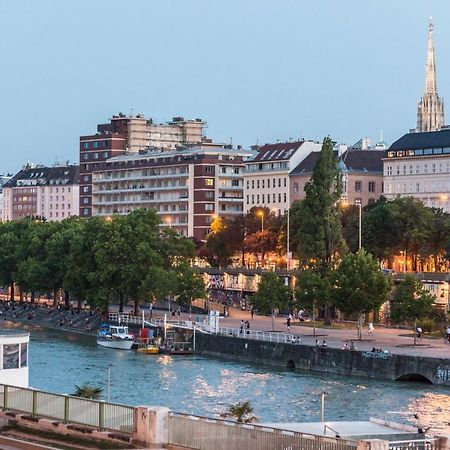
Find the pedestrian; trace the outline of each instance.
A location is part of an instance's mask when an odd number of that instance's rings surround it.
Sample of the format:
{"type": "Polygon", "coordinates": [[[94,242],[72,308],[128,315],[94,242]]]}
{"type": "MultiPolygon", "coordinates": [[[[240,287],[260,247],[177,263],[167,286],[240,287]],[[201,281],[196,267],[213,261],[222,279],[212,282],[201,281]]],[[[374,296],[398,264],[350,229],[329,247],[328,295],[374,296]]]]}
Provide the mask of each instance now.
{"type": "Polygon", "coordinates": [[[351,341],[350,344],[350,350],[355,350],[355,345],[353,341],[351,341]]]}
{"type": "Polygon", "coordinates": [[[289,315],[287,319],[287,323],[286,321],[287,327],[287,331],[290,332],[291,320],[291,315],[289,315]]]}
{"type": "Polygon", "coordinates": [[[323,347],[327,347],[327,343],[325,339],[323,339],[322,346],[323,347]]]}
{"type": "Polygon", "coordinates": [[[371,335],[372,335],[374,331],[374,327],[372,322],[371,321],[368,325],[368,334],[371,335]]]}
{"type": "Polygon", "coordinates": [[[254,314],[254,308],[252,304],[251,308],[250,313],[251,311],[251,317],[253,320],[254,314]]]}
{"type": "Polygon", "coordinates": [[[417,339],[419,339],[419,341],[422,337],[423,330],[422,329],[419,325],[416,330],[417,339]]]}
{"type": "Polygon", "coordinates": [[[316,339],[315,343],[318,348],[320,345],[320,343],[318,339],[316,339]]]}
{"type": "Polygon", "coordinates": [[[244,322],[242,319],[241,321],[239,335],[242,335],[243,333],[244,326],[244,322]]]}

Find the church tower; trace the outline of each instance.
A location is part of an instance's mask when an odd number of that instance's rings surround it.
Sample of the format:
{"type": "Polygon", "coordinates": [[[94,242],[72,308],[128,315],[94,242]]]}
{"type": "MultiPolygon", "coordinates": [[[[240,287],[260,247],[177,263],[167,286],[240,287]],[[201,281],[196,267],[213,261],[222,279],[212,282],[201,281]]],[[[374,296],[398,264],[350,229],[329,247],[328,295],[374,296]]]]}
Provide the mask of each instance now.
{"type": "Polygon", "coordinates": [[[418,104],[417,121],[416,132],[427,132],[440,130],[444,125],[444,111],[443,100],[440,99],[437,92],[434,45],[433,34],[433,25],[430,17],[428,40],[428,49],[426,69],[425,91],[423,96],[418,104]]]}

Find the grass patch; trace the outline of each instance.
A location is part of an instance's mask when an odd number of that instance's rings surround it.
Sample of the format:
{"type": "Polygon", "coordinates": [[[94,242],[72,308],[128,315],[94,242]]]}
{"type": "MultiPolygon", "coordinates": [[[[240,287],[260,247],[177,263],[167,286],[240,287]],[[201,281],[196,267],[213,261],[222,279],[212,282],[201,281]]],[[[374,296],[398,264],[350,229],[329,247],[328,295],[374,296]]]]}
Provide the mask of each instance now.
{"type": "MultiPolygon", "coordinates": [[[[316,328],[331,329],[338,329],[357,330],[357,324],[353,323],[345,322],[332,322],[331,325],[324,325],[324,324],[323,320],[316,320],[315,325],[316,328]]],[[[303,322],[299,321],[301,322],[295,322],[291,325],[296,326],[301,326],[313,328],[313,326],[314,326],[312,321],[308,322],[303,322]]]]}
{"type": "MultiPolygon", "coordinates": [[[[33,428],[20,425],[11,420],[10,424],[1,428],[2,434],[8,435],[7,431],[16,431],[30,436],[30,437],[34,436],[55,441],[71,444],[78,446],[82,446],[87,449],[103,449],[108,450],[139,448],[128,444],[121,444],[108,441],[104,441],[93,438],[89,439],[85,439],[80,437],[44,430],[38,430],[33,428]]],[[[60,449],[69,450],[74,450],[70,445],[64,446],[62,444],[58,444],[60,449]]]]}

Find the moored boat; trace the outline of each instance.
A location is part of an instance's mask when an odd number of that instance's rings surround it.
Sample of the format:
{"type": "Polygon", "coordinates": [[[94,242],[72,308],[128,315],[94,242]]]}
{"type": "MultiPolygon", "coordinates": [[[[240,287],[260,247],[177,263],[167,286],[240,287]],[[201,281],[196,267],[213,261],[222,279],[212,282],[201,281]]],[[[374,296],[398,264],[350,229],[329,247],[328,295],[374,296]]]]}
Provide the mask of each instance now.
{"type": "Polygon", "coordinates": [[[127,326],[120,325],[116,326],[116,325],[103,324],[98,332],[97,337],[97,344],[104,347],[118,349],[129,350],[133,347],[134,343],[134,335],[129,334],[127,326]]]}

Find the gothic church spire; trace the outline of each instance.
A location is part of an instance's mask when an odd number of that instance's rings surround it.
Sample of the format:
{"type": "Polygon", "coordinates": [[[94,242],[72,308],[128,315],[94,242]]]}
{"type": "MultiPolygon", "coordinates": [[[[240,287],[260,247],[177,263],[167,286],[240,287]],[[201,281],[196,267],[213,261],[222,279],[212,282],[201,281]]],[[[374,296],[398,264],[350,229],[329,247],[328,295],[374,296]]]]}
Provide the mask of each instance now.
{"type": "Polygon", "coordinates": [[[433,32],[434,28],[431,17],[430,20],[428,34],[428,46],[426,70],[425,87],[424,94],[418,105],[417,120],[417,127],[416,131],[420,132],[435,131],[441,129],[444,125],[444,109],[443,102],[439,97],[437,93],[435,58],[435,54],[433,32]]]}

